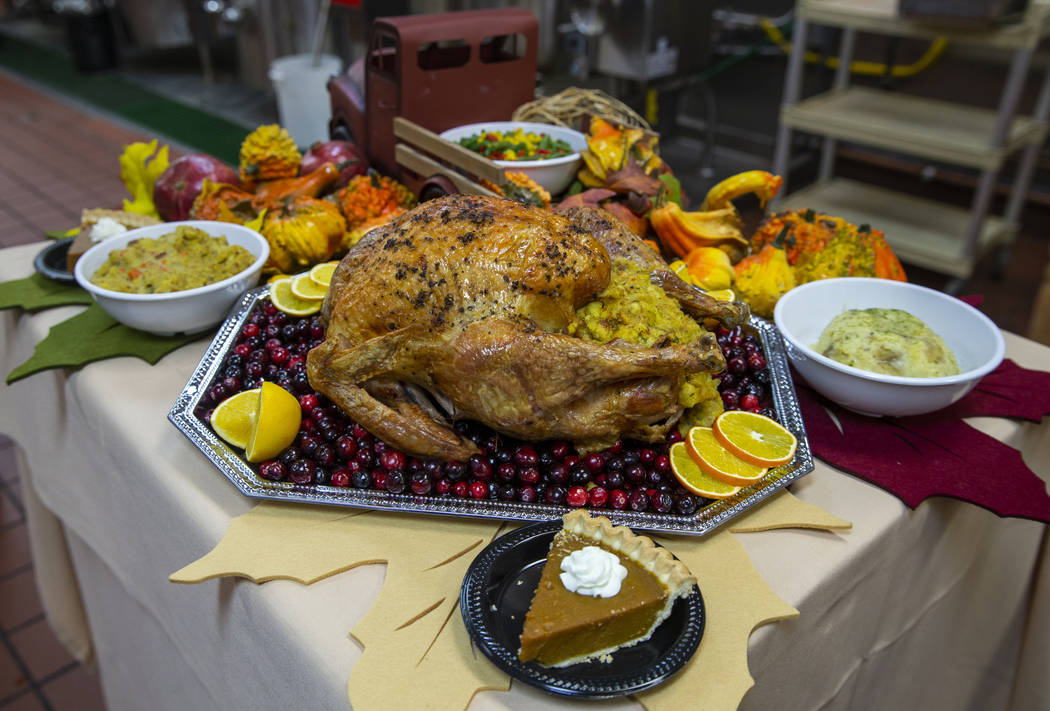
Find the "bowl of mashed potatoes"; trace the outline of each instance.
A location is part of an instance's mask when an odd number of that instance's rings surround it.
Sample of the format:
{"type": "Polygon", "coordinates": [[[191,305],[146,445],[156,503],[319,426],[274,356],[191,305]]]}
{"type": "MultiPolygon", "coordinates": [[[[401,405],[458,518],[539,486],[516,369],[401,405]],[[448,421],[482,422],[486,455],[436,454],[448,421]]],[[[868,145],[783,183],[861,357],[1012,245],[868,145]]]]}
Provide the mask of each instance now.
{"type": "Polygon", "coordinates": [[[918,285],[890,280],[850,277],[815,281],[792,289],[776,303],[774,321],[783,336],[792,365],[808,384],[827,398],[861,414],[880,416],[907,416],[929,413],[946,407],[969,393],[981,378],[996,368],[1004,358],[1005,344],[1001,331],[986,315],[953,296],[918,285]]]}
{"type": "Polygon", "coordinates": [[[263,266],[269,255],[269,246],[265,238],[254,230],[237,224],[208,221],[183,221],[157,224],[132,230],[98,243],[81,256],[74,269],[74,278],[110,316],[127,326],[159,335],[202,332],[221,322],[244,292],[258,284],[263,266]]]}

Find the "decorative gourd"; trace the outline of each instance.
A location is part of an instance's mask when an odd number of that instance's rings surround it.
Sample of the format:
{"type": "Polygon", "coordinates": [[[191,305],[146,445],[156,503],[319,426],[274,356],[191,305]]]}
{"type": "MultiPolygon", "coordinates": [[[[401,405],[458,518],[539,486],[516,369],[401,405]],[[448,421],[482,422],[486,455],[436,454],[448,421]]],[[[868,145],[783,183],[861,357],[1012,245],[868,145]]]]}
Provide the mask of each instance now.
{"type": "Polygon", "coordinates": [[[352,179],[348,185],[335,193],[334,198],[346,220],[348,231],[355,231],[370,220],[414,207],[417,201],[415,195],[406,187],[392,178],[374,173],[358,176],[352,179]]]}
{"type": "Polygon", "coordinates": [[[874,277],[903,281],[907,280],[904,270],[880,231],[865,225],[858,227],[841,218],[799,209],[778,213],[767,218],[751,237],[752,251],[758,251],[781,236],[789,263],[794,266],[800,283],[826,278],[847,276],[874,277]]]}
{"type": "Polygon", "coordinates": [[[734,271],[730,258],[726,252],[715,247],[696,247],[684,259],[693,283],[706,290],[715,290],[728,289],[733,285],[734,271]]]}
{"type": "Polygon", "coordinates": [[[260,231],[270,244],[270,256],[266,268],[288,274],[330,259],[340,247],[346,234],[346,222],[335,206],[323,200],[302,198],[295,202],[269,209],[260,231]]]}
{"type": "Polygon", "coordinates": [[[732,261],[738,261],[746,254],[748,243],[740,231],[738,215],[732,206],[723,209],[699,212],[685,212],[676,202],[668,201],[650,212],[649,218],[653,229],[664,245],[672,254],[683,258],[698,247],[717,247],[728,253],[732,261]]]}
{"type": "Polygon", "coordinates": [[[261,181],[294,177],[298,175],[302,157],[294,141],[287,130],[275,124],[260,126],[247,136],[242,143],[239,158],[239,173],[242,183],[249,188],[261,181]]]}
{"type": "Polygon", "coordinates": [[[200,220],[210,220],[243,224],[249,222],[257,217],[257,212],[252,203],[253,195],[233,185],[213,182],[206,178],[202,185],[201,191],[194,201],[190,211],[190,218],[200,220]]]}
{"type": "Polygon", "coordinates": [[[748,303],[753,313],[766,318],[772,318],[775,305],[779,298],[797,285],[795,274],[779,241],[764,246],[759,252],[743,259],[734,266],[734,289],[739,296],[748,303]]]}
{"type": "Polygon", "coordinates": [[[340,172],[334,163],[325,163],[321,167],[306,175],[293,178],[285,178],[266,181],[258,184],[255,190],[253,201],[257,207],[267,206],[280,202],[294,202],[302,198],[315,198],[319,196],[340,177],[340,172]]]}

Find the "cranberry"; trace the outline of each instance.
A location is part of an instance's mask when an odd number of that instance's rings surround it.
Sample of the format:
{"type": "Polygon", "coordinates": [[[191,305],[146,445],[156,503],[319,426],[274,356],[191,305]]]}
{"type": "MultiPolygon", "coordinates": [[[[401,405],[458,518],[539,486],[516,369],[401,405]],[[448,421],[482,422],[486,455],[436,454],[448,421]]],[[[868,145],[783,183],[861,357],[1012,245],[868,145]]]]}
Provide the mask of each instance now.
{"type": "Polygon", "coordinates": [[[242,327],[241,335],[245,338],[251,338],[259,335],[260,331],[259,326],[255,323],[249,322],[242,327]]]}
{"type": "Polygon", "coordinates": [[[737,356],[728,359],[726,366],[730,373],[739,374],[746,372],[747,368],[747,362],[741,357],[737,356]]]}
{"type": "Polygon", "coordinates": [[[336,441],[336,448],[342,458],[348,460],[357,452],[357,441],[346,435],[341,435],[336,441]]]}
{"type": "Polygon", "coordinates": [[[608,490],[602,486],[593,486],[588,493],[588,497],[589,505],[593,508],[603,508],[609,500],[608,490]]]}
{"type": "Polygon", "coordinates": [[[467,482],[463,480],[461,480],[454,483],[452,487],[452,491],[454,495],[460,498],[465,498],[469,492],[469,488],[467,482]]]}
{"type": "Polygon", "coordinates": [[[247,358],[250,353],[252,349],[247,343],[241,343],[234,347],[234,353],[242,358],[247,358]]]}
{"type": "Polygon", "coordinates": [[[282,347],[282,341],[276,337],[268,337],[264,343],[264,350],[271,353],[274,349],[282,347]]]}
{"type": "Polygon", "coordinates": [[[290,371],[296,372],[301,372],[305,364],[305,360],[303,356],[299,355],[292,355],[286,364],[286,368],[290,371]]]}
{"type": "Polygon", "coordinates": [[[551,443],[550,448],[550,453],[557,459],[563,459],[570,454],[572,448],[569,442],[559,440],[551,443]]]}
{"type": "Polygon", "coordinates": [[[646,470],[641,464],[634,464],[627,468],[624,473],[627,480],[633,483],[637,484],[645,480],[646,474],[646,470]]]}
{"type": "Polygon", "coordinates": [[[679,515],[688,516],[692,515],[697,510],[697,501],[695,497],[688,494],[684,494],[679,497],[675,504],[675,510],[679,515]]]}
{"type": "Polygon", "coordinates": [[[536,466],[539,462],[539,456],[533,447],[528,445],[521,445],[514,450],[514,460],[521,466],[536,466]]]}
{"type": "Polygon", "coordinates": [[[380,454],[380,465],[390,470],[401,469],[405,468],[406,460],[405,455],[398,450],[388,449],[380,454]]]}
{"type": "Polygon", "coordinates": [[[402,469],[394,469],[387,471],[385,478],[385,489],[391,493],[400,493],[405,490],[406,482],[406,478],[402,469]]]}
{"type": "Polygon", "coordinates": [[[670,493],[661,491],[659,491],[652,497],[652,507],[659,513],[669,513],[672,509],[674,505],[674,500],[670,493]]]}
{"type": "Polygon", "coordinates": [[[548,480],[553,484],[561,485],[567,483],[569,480],[569,468],[564,461],[552,465],[548,473],[548,480]]]}
{"type": "Polygon", "coordinates": [[[554,485],[547,488],[544,494],[544,498],[547,504],[560,505],[565,502],[566,494],[565,487],[554,485]]]}
{"type": "Polygon", "coordinates": [[[596,474],[602,471],[605,466],[605,457],[599,452],[591,452],[586,455],[583,460],[584,465],[591,474],[596,474]]]}
{"type": "Polygon", "coordinates": [[[286,364],[290,358],[290,352],[285,347],[279,346],[270,351],[270,358],[272,363],[279,365],[286,364]]]}
{"type": "Polygon", "coordinates": [[[588,493],[586,488],[582,486],[574,486],[569,488],[565,497],[565,503],[571,507],[578,508],[587,504],[588,500],[588,493]]]}
{"type": "Polygon", "coordinates": [[[375,489],[382,490],[386,489],[386,480],[388,472],[387,470],[381,467],[377,467],[371,471],[372,484],[375,489]]]}
{"type": "Polygon", "coordinates": [[[437,480],[434,485],[435,493],[442,496],[448,494],[452,487],[452,482],[447,478],[442,477],[437,480]]]}
{"type": "Polygon", "coordinates": [[[245,367],[245,373],[252,378],[259,378],[263,373],[263,364],[256,362],[248,362],[245,367]]]}
{"type": "Polygon", "coordinates": [[[269,460],[260,464],[259,469],[259,475],[266,479],[274,481],[281,481],[287,475],[287,467],[282,462],[275,460],[269,460]]]}
{"type": "Polygon", "coordinates": [[[511,483],[503,483],[497,487],[497,498],[503,501],[512,501],[516,499],[517,493],[516,489],[511,483]]]}
{"type": "Polygon", "coordinates": [[[570,467],[580,462],[580,457],[575,454],[570,454],[565,456],[562,460],[566,467],[570,467]]]}
{"type": "Polygon", "coordinates": [[[605,476],[605,485],[613,490],[624,486],[626,480],[622,471],[610,471],[605,476]]]}
{"type": "Polygon", "coordinates": [[[617,510],[622,510],[627,507],[629,498],[626,492],[622,489],[613,489],[609,494],[608,501],[610,508],[617,510]]]}
{"type": "Polygon", "coordinates": [[[629,497],[629,502],[630,508],[634,511],[641,512],[646,510],[649,506],[649,498],[645,491],[639,490],[634,490],[629,497]]]}
{"type": "Polygon", "coordinates": [[[299,449],[307,456],[312,456],[320,445],[321,441],[319,438],[313,435],[304,433],[299,435],[297,442],[299,449]]]}
{"type": "Polygon", "coordinates": [[[444,465],[444,471],[447,477],[453,482],[462,479],[467,474],[467,465],[461,461],[455,460],[449,460],[444,465]]]}
{"type": "Polygon", "coordinates": [[[338,469],[333,471],[330,478],[330,485],[343,488],[349,487],[350,483],[350,473],[345,469],[338,469]]]}
{"type": "Polygon", "coordinates": [[[665,474],[670,471],[670,461],[668,455],[660,454],[655,459],[653,463],[654,470],[663,474],[665,474]]]}
{"type": "Polygon", "coordinates": [[[527,485],[519,487],[517,491],[517,500],[524,503],[532,503],[536,501],[537,495],[536,489],[532,486],[527,485]]]}
{"type": "Polygon", "coordinates": [[[351,473],[351,482],[354,487],[360,489],[368,489],[372,484],[372,478],[370,473],[364,469],[359,469],[351,473]]]}
{"type": "Polygon", "coordinates": [[[518,473],[518,480],[523,484],[535,484],[539,482],[540,476],[540,470],[536,467],[523,467],[518,473]]]}
{"type": "Polygon", "coordinates": [[[307,484],[312,483],[317,472],[317,465],[312,460],[303,458],[296,461],[289,467],[289,478],[294,482],[298,484],[307,484]]]}
{"type": "Polygon", "coordinates": [[[740,400],[740,406],[745,410],[755,412],[760,409],[760,402],[758,397],[753,394],[745,394],[740,400]]]}
{"type": "Polygon", "coordinates": [[[740,403],[739,394],[734,390],[726,390],[721,393],[721,396],[725,409],[729,410],[736,409],[740,403]]]}
{"type": "Polygon", "coordinates": [[[231,376],[232,377],[226,377],[222,380],[222,384],[228,393],[236,393],[241,391],[241,382],[239,378],[231,376]]]}
{"type": "Polygon", "coordinates": [[[622,440],[617,439],[614,444],[609,447],[606,451],[611,454],[618,454],[622,451],[624,446],[622,440]]]}
{"type": "Polygon", "coordinates": [[[469,492],[471,497],[475,499],[482,499],[487,497],[489,493],[489,486],[486,482],[480,481],[474,481],[469,486],[469,492]]]}
{"type": "Polygon", "coordinates": [[[759,371],[764,370],[767,365],[765,358],[761,354],[757,352],[749,357],[747,363],[752,370],[759,371]]]}
{"type": "Polygon", "coordinates": [[[412,474],[410,480],[410,487],[413,493],[419,495],[425,495],[429,493],[432,487],[432,482],[430,476],[425,472],[419,471],[412,474]]]}
{"type": "Polygon", "coordinates": [[[315,450],[312,456],[314,460],[320,465],[326,467],[332,466],[335,462],[335,454],[332,447],[327,444],[320,444],[315,450]]]}
{"type": "Polygon", "coordinates": [[[477,480],[486,482],[492,479],[493,473],[491,465],[486,458],[479,455],[472,455],[469,462],[471,473],[477,480]]]}
{"type": "Polygon", "coordinates": [[[508,462],[504,462],[499,464],[496,471],[496,475],[499,480],[503,482],[512,482],[518,477],[518,471],[514,464],[508,462]]]}
{"type": "Polygon", "coordinates": [[[283,315],[271,301],[267,301],[262,304],[263,311],[266,315],[272,317],[279,313],[283,315]]]}
{"type": "Polygon", "coordinates": [[[676,428],[672,428],[667,437],[667,441],[671,444],[679,442],[684,441],[684,435],[676,428]]]}

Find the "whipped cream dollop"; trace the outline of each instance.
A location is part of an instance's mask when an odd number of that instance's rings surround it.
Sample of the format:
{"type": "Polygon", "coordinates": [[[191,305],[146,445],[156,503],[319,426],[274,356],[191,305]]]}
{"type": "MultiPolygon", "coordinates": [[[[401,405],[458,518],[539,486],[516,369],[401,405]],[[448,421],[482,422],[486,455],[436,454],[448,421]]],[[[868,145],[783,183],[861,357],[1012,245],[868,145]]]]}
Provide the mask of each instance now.
{"type": "Polygon", "coordinates": [[[562,560],[560,567],[563,572],[559,576],[564,587],[573,593],[598,597],[613,597],[620,591],[621,583],[626,576],[628,571],[620,562],[617,556],[596,546],[587,546],[573,552],[562,560]]]}
{"type": "Polygon", "coordinates": [[[93,226],[90,233],[90,238],[92,242],[100,242],[128,231],[125,226],[110,217],[102,217],[93,226]]]}

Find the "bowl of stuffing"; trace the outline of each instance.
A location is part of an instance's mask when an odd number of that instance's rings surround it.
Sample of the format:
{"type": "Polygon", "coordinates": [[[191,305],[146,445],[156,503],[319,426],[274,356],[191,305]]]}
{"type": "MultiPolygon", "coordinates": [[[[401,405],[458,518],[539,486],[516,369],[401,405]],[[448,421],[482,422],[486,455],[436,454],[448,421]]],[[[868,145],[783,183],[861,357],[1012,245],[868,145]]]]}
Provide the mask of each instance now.
{"type": "Polygon", "coordinates": [[[553,195],[559,194],[569,187],[582,163],[581,151],[587,148],[586,136],[581,132],[561,126],[529,122],[508,121],[475,123],[449,129],[440,134],[441,138],[469,149],[491,160],[506,171],[524,173],[553,195]]]}
{"type": "Polygon", "coordinates": [[[784,339],[791,364],[809,385],[829,399],[862,414],[881,416],[906,416],[923,414],[945,408],[971,391],[980,379],[1000,365],[1006,350],[1001,330],[986,316],[962,300],[936,290],[909,283],[885,279],[848,277],[813,281],[792,289],[775,304],[774,321],[784,339]]]}
{"type": "Polygon", "coordinates": [[[134,229],[97,243],[78,259],[74,268],[74,278],[111,317],[130,327],[161,335],[203,332],[222,321],[239,298],[258,283],[263,267],[269,256],[269,246],[265,238],[254,230],[237,224],[208,221],[183,221],[163,223],[134,229]]]}

